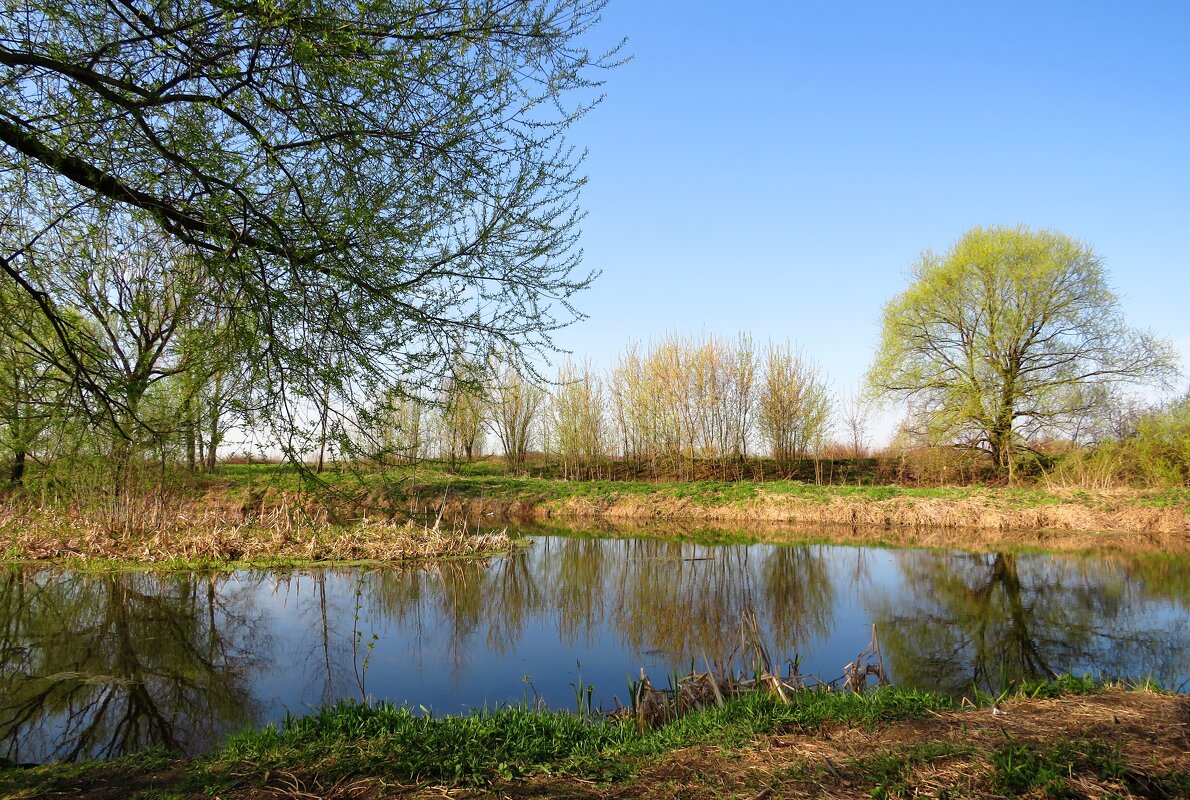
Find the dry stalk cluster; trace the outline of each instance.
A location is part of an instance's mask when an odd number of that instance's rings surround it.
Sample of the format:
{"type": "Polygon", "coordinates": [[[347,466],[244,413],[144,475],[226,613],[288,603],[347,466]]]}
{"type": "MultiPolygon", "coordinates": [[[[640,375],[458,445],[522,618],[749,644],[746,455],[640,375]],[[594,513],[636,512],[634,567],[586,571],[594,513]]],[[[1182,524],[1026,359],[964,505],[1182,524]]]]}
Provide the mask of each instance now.
{"type": "Polygon", "coordinates": [[[704,656],[704,671],[693,670],[686,675],[672,679],[669,688],[656,688],[642,667],[639,680],[632,685],[631,706],[621,707],[617,699],[617,708],[608,715],[613,718],[634,720],[641,728],[658,727],[694,711],[713,706],[723,706],[728,698],[755,691],[766,692],[786,703],[796,702],[796,691],[817,687],[830,691],[864,692],[873,678],[880,687],[889,683],[885,670],[875,624],[870,642],[844,670],[842,676],[826,682],[814,676],[801,674],[798,657],[786,660],[784,675],[781,664],[774,663],[760,633],[755,615],[750,613],[742,619],[740,644],[725,658],[710,661],[704,656]]]}
{"type": "Polygon", "coordinates": [[[345,524],[332,520],[326,509],[305,507],[284,495],[252,510],[204,507],[193,504],[168,505],[148,500],[141,515],[125,514],[118,521],[104,514],[86,513],[77,509],[0,505],[0,550],[5,558],[38,560],[67,558],[154,561],[259,561],[282,560],[313,561],[400,561],[505,552],[515,548],[515,540],[504,531],[485,532],[463,520],[448,525],[366,518],[345,524]]]}

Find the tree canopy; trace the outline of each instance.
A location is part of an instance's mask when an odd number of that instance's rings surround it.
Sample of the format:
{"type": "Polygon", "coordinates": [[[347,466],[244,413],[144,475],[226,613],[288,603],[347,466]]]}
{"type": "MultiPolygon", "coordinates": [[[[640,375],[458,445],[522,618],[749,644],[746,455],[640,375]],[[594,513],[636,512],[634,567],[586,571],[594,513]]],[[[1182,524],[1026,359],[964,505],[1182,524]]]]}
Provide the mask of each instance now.
{"type": "Polygon", "coordinates": [[[1019,227],[978,227],[966,232],[944,255],[926,251],[913,266],[911,286],[884,307],[880,345],[868,377],[870,386],[884,396],[908,399],[911,419],[932,435],[988,450],[1003,469],[1010,470],[1013,454],[1032,436],[1064,425],[1091,411],[1103,389],[1122,382],[1164,381],[1177,371],[1173,345],[1125,324],[1116,295],[1109,288],[1102,261],[1090,247],[1057,232],[1019,227]]]}
{"type": "Polygon", "coordinates": [[[0,269],[55,326],[81,382],[110,406],[109,379],[83,353],[63,300],[41,277],[48,269],[47,232],[69,224],[79,212],[154,224],[224,289],[226,311],[250,320],[256,332],[241,358],[257,366],[261,389],[322,398],[331,386],[343,406],[384,389],[432,385],[459,353],[550,348],[550,332],[577,316],[568,299],[588,284],[577,247],[582,156],[563,137],[570,124],[597,101],[598,70],[615,64],[617,47],[593,56],[585,42],[607,0],[477,0],[473,2],[237,0],[69,0],[9,0],[0,21],[0,269]]]}

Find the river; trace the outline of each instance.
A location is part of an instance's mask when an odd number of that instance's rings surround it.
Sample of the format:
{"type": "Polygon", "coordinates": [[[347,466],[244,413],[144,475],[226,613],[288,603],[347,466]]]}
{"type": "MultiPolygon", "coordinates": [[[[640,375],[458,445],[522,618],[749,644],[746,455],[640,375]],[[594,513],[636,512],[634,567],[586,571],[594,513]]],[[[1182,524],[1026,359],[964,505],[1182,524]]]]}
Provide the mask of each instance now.
{"type": "Polygon", "coordinates": [[[754,618],[772,656],[811,679],[829,682],[868,644],[875,624],[888,677],[895,683],[957,694],[998,690],[1012,681],[1067,672],[1133,680],[1149,678],[1185,693],[1190,687],[1190,563],[1163,558],[1070,556],[869,548],[827,545],[703,544],[658,539],[540,536],[512,555],[480,561],[447,561],[420,568],[339,568],[218,572],[76,572],[30,567],[0,571],[0,755],[17,762],[116,756],[160,745],[196,754],[216,747],[229,734],[344,699],[388,700],[441,714],[522,702],[574,709],[578,693],[590,685],[596,707],[627,700],[628,680],[645,668],[654,683],[739,653],[743,618],[754,618]]]}

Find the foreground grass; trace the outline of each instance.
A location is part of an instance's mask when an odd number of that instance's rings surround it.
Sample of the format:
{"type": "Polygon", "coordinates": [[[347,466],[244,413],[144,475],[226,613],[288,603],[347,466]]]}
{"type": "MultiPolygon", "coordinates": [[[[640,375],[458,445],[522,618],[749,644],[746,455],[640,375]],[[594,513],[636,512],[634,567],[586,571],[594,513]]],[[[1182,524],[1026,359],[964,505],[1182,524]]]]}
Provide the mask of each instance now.
{"type": "Polygon", "coordinates": [[[218,754],[186,762],[153,752],[118,761],[0,770],[0,795],[17,798],[57,795],[160,798],[291,796],[378,797],[408,793],[442,796],[433,786],[474,786],[473,796],[664,797],[934,796],[999,797],[1190,797],[1190,757],[1171,731],[1190,709],[1189,699],[1145,691],[1100,690],[1084,681],[1068,679],[997,699],[996,716],[986,707],[959,709],[950,698],[891,687],[860,695],[813,690],[799,692],[789,704],[763,693],[751,693],[694,713],[655,730],[642,729],[630,720],[611,721],[519,708],[484,711],[461,717],[420,717],[401,707],[342,704],[232,739],[218,754]],[[1096,719],[1090,727],[1077,720],[1096,719]]]}
{"type": "Polygon", "coordinates": [[[49,766],[0,772],[0,792],[22,797],[69,786],[78,792],[101,791],[109,782],[160,783],[160,774],[168,775],[169,790],[186,797],[210,790],[248,789],[267,784],[272,775],[312,776],[328,786],[364,776],[405,784],[423,782],[453,785],[478,785],[534,774],[558,774],[603,781],[628,779],[651,756],[712,740],[720,747],[740,747],[756,737],[786,727],[816,729],[827,723],[871,726],[896,720],[920,718],[930,710],[951,709],[955,704],[947,697],[901,689],[884,689],[864,695],[806,690],[791,705],[760,691],[729,699],[724,705],[695,712],[657,729],[644,729],[631,720],[612,720],[518,707],[481,711],[465,716],[418,716],[405,707],[345,703],[329,706],[314,714],[233,737],[220,752],[200,760],[171,762],[158,751],[113,761],[49,766]]]}
{"type": "Polygon", "coordinates": [[[382,772],[396,779],[475,784],[537,772],[558,772],[592,778],[626,777],[632,757],[648,756],[712,739],[722,746],[738,746],[754,737],[786,725],[816,727],[828,721],[846,724],[866,724],[921,716],[927,709],[950,708],[950,699],[909,690],[886,690],[863,695],[807,690],[791,705],[767,694],[754,692],[688,715],[658,729],[643,729],[631,720],[612,721],[592,720],[566,713],[513,708],[456,717],[416,716],[406,708],[387,706],[335,705],[315,715],[233,739],[211,766],[224,775],[245,762],[265,771],[290,770],[301,764],[333,779],[382,772]]]}

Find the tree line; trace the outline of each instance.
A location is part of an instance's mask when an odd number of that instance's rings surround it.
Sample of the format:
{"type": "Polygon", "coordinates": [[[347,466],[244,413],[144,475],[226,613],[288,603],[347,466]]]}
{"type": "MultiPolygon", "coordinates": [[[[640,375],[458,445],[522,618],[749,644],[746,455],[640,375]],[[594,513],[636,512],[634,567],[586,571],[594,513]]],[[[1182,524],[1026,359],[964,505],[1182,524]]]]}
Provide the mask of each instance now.
{"type": "MultiPolygon", "coordinates": [[[[788,342],[758,348],[746,334],[731,340],[711,335],[688,337],[670,335],[645,347],[630,344],[611,369],[600,371],[588,360],[563,362],[552,380],[542,382],[499,362],[460,368],[471,380],[449,380],[436,398],[401,398],[378,416],[382,452],[408,462],[432,456],[455,463],[479,457],[489,433],[511,471],[522,470],[530,453],[542,454],[558,464],[560,475],[571,480],[611,477],[610,463],[628,464],[649,477],[695,478],[711,464],[714,475],[726,479],[741,477],[740,466],[754,453],[773,457],[779,470],[787,470],[795,460],[821,453],[831,432],[833,403],[828,381],[816,362],[788,342]]],[[[361,430],[359,440],[369,441],[361,430]]]]}
{"type": "Polygon", "coordinates": [[[438,378],[387,386],[373,381],[311,328],[305,336],[314,368],[302,383],[261,355],[261,321],[238,303],[237,289],[211,270],[201,255],[161,234],[155,225],[121,214],[79,212],[46,230],[38,249],[48,257],[27,263],[26,277],[60,307],[60,319],[47,318],[27,294],[0,284],[0,439],[10,485],[21,485],[31,461],[56,480],[78,482],[81,466],[99,466],[116,494],[147,470],[213,470],[231,430],[258,435],[276,452],[319,473],[331,462],[384,466],[438,460],[454,467],[498,451],[510,473],[522,472],[532,455],[543,455],[566,480],[625,476],[678,479],[764,477],[803,475],[806,459],[817,469],[824,456],[866,456],[870,421],[879,399],[906,398],[908,410],[894,443],[903,467],[885,479],[969,480],[1053,466],[1055,450],[1080,450],[1056,476],[1075,482],[1185,482],[1190,471],[1190,402],[1184,399],[1149,407],[1125,400],[1120,385],[1167,378],[1177,372],[1169,343],[1123,325],[1094,253],[1061,235],[1024,229],[975,229],[945,257],[924,254],[911,287],[887,305],[880,348],[864,389],[838,396],[816,361],[788,341],[758,346],[750,336],[667,336],[646,345],[631,343],[608,369],[569,359],[547,380],[513,351],[456,349],[438,378]],[[968,465],[922,460],[906,471],[904,452],[931,449],[967,453],[968,465]],[[84,360],[90,376],[105,376],[101,396],[81,377],[73,361],[84,360]],[[60,324],[69,325],[71,348],[64,347],[60,324]]]}
{"type": "MultiPolygon", "coordinates": [[[[695,477],[695,465],[712,461],[719,477],[738,477],[738,466],[755,452],[773,456],[779,468],[822,450],[830,431],[832,400],[827,380],[813,360],[787,342],[757,348],[751,338],[670,336],[645,347],[630,345],[610,370],[600,373],[590,361],[562,363],[553,380],[540,380],[497,352],[482,359],[457,357],[442,380],[417,392],[391,390],[372,402],[343,403],[326,386],[289,387],[283,401],[301,410],[287,412],[305,425],[286,429],[287,439],[270,445],[321,472],[329,460],[380,465],[415,464],[430,458],[455,466],[482,457],[493,444],[513,472],[523,469],[530,455],[543,453],[558,460],[563,478],[606,477],[610,460],[631,463],[652,476],[695,477]]],[[[71,293],[72,325],[87,334],[87,359],[114,377],[104,388],[121,412],[107,416],[93,413],[93,399],[74,378],[49,324],[15,291],[0,292],[0,308],[13,324],[0,334],[0,439],[8,465],[8,484],[21,485],[31,459],[46,469],[101,463],[112,470],[118,487],[133,467],[214,469],[227,433],[268,423],[267,368],[246,358],[252,329],[230,312],[221,286],[147,229],[128,232],[128,240],[69,244],[80,256],[56,261],[41,279],[61,296],[71,293]]]]}

